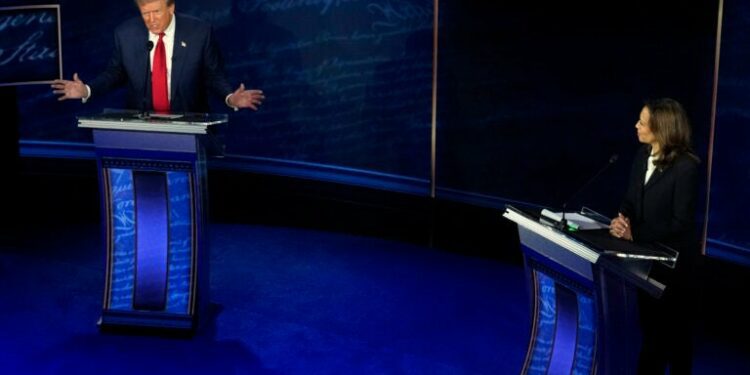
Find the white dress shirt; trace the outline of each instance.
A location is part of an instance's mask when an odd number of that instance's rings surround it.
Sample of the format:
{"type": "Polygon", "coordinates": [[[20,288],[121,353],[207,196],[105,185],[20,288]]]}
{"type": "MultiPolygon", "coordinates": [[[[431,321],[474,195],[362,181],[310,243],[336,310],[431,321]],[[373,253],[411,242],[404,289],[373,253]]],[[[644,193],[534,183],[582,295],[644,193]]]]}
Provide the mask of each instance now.
{"type": "Polygon", "coordinates": [[[656,168],[654,161],[656,157],[652,155],[650,155],[647,161],[647,169],[645,177],[644,185],[648,182],[656,168]]]}

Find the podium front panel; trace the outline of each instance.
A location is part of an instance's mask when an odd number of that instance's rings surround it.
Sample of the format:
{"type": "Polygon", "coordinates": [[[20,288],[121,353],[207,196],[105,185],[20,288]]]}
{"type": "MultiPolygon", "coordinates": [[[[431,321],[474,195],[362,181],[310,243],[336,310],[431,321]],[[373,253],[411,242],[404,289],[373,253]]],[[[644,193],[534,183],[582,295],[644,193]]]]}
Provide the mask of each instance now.
{"type": "Polygon", "coordinates": [[[205,222],[205,160],[202,147],[195,135],[181,134],[146,133],[128,134],[121,130],[94,130],[100,143],[96,143],[101,185],[107,262],[106,281],[101,325],[108,325],[184,329],[195,329],[200,309],[207,301],[200,302],[198,294],[208,297],[207,247],[203,233],[205,222]],[[162,148],[155,149],[163,141],[162,148]]]}
{"type": "Polygon", "coordinates": [[[108,278],[111,284],[105,300],[105,309],[125,311],[160,311],[179,314],[191,314],[190,292],[192,285],[192,260],[195,252],[193,236],[194,220],[193,194],[190,182],[193,178],[193,174],[184,171],[144,172],[130,169],[104,168],[105,188],[108,192],[110,212],[106,221],[107,230],[110,234],[108,241],[108,253],[110,257],[108,278]],[[149,180],[152,185],[160,186],[157,194],[152,194],[154,189],[140,180],[149,180]]]}
{"type": "Polygon", "coordinates": [[[658,297],[664,289],[664,285],[648,277],[649,261],[616,258],[593,246],[586,233],[572,233],[560,231],[555,227],[541,222],[533,212],[509,207],[503,215],[517,224],[530,292],[532,324],[528,350],[522,374],[631,374],[635,372],[635,349],[638,344],[637,320],[635,306],[636,294],[639,289],[658,297]]]}
{"type": "Polygon", "coordinates": [[[551,374],[556,373],[593,374],[595,366],[597,313],[595,297],[592,293],[592,283],[571,272],[566,268],[552,266],[535,252],[526,246],[522,245],[531,292],[532,312],[532,326],[529,347],[523,371],[524,374],[551,374]]]}

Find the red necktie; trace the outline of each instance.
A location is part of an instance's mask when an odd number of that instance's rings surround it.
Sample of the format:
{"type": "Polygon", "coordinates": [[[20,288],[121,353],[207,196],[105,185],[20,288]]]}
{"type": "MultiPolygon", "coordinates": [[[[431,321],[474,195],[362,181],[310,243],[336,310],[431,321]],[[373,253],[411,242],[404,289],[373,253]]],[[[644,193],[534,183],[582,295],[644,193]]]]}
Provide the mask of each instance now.
{"type": "Polygon", "coordinates": [[[160,33],[156,47],[153,60],[151,82],[152,80],[152,99],[154,111],[158,113],[166,113],[170,111],[170,106],[168,96],[167,72],[165,47],[163,41],[164,33],[160,33]]]}

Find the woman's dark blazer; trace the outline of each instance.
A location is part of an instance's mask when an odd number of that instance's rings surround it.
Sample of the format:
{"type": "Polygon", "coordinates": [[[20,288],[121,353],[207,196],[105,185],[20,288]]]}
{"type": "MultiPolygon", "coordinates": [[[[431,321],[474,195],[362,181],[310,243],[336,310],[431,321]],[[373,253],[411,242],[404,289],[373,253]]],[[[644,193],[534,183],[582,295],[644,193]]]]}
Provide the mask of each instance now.
{"type": "MultiPolygon", "coordinates": [[[[647,161],[651,147],[646,145],[636,153],[626,194],[619,212],[630,219],[633,238],[635,242],[659,242],[678,250],[693,250],[697,244],[695,223],[698,169],[699,161],[690,154],[681,154],[670,167],[655,170],[648,182],[644,186],[644,181],[647,168],[647,161]]],[[[696,254],[680,254],[691,258],[696,254]]]]}

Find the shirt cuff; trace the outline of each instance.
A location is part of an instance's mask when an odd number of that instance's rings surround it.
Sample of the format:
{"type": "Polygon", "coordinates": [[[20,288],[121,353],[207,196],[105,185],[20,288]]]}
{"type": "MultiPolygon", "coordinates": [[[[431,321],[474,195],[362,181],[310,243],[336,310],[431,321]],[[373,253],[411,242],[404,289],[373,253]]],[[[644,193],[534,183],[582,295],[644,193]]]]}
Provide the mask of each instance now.
{"type": "Polygon", "coordinates": [[[85,96],[81,99],[84,104],[88,101],[91,95],[91,90],[89,85],[85,85],[86,89],[87,92],[85,96]]]}
{"type": "Polygon", "coordinates": [[[239,111],[239,108],[231,105],[229,102],[229,98],[234,94],[232,92],[225,97],[225,104],[231,108],[235,111],[239,111]]]}

